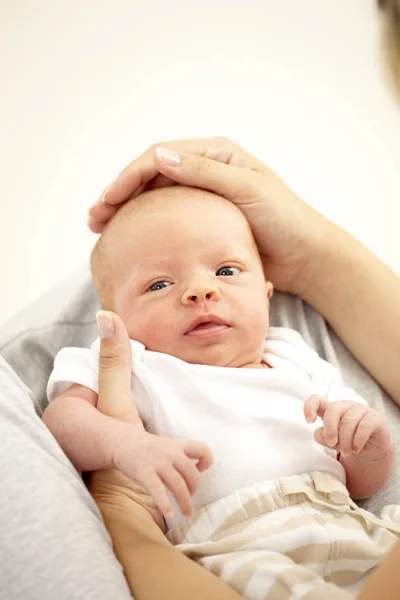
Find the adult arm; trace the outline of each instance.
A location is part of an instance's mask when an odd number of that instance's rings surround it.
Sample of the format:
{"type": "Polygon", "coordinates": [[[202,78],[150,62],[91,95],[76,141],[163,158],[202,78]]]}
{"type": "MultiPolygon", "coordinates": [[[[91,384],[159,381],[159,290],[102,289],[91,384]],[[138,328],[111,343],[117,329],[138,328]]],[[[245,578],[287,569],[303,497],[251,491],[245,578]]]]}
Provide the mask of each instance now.
{"type": "Polygon", "coordinates": [[[400,571],[399,567],[400,561],[400,542],[397,542],[395,546],[385,558],[383,562],[374,572],[367,582],[360,594],[358,595],[356,600],[376,600],[380,598],[384,598],[384,600],[397,600],[400,596],[400,571]]]}
{"type": "Polygon", "coordinates": [[[162,533],[151,513],[155,511],[151,499],[142,488],[116,471],[102,471],[93,473],[89,488],[102,514],[106,526],[113,540],[114,551],[124,569],[125,575],[135,600],[153,600],[161,598],[167,600],[238,600],[242,597],[223,581],[176,550],[162,533]]]}
{"type": "Polygon", "coordinates": [[[320,312],[352,353],[394,400],[400,407],[400,375],[398,365],[400,353],[400,337],[398,327],[400,320],[400,278],[363,245],[343,230],[332,224],[326,246],[322,248],[320,259],[307,276],[307,285],[302,290],[302,298],[320,312]]]}
{"type": "Polygon", "coordinates": [[[146,188],[174,183],[203,188],[224,196],[240,208],[250,223],[260,250],[266,274],[278,290],[298,295],[320,312],[353,354],[395,401],[400,405],[400,377],[398,373],[398,357],[400,353],[400,337],[397,331],[397,324],[400,320],[400,279],[385,265],[358,241],[301,200],[263,163],[226,138],[214,138],[202,140],[187,140],[164,143],[161,149],[153,146],[124,169],[100,200],[91,208],[89,225],[94,232],[101,232],[123,202],[146,188]]]}

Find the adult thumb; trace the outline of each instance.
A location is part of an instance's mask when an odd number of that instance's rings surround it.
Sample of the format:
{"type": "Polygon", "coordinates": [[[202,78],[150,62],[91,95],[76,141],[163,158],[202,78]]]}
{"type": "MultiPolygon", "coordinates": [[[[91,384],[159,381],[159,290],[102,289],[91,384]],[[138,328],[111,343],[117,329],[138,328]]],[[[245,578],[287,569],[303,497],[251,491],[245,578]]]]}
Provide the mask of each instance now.
{"type": "Polygon", "coordinates": [[[122,321],[114,312],[101,310],[96,316],[100,339],[100,345],[98,379],[99,391],[97,409],[104,414],[126,421],[132,421],[133,407],[131,385],[132,354],[129,336],[122,321]]]}
{"type": "Polygon", "coordinates": [[[264,181],[263,174],[248,168],[235,166],[198,155],[185,154],[157,146],[154,161],[159,172],[180,184],[205,189],[222,196],[238,204],[241,200],[262,196],[261,187],[264,181]]]}

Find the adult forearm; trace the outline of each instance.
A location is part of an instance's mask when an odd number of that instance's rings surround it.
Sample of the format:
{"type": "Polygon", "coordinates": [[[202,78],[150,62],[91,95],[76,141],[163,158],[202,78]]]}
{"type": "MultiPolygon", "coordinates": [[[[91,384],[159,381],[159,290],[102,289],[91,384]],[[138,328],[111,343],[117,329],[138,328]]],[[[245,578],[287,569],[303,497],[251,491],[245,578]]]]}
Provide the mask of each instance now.
{"type": "Polygon", "coordinates": [[[359,595],[357,595],[357,600],[375,600],[379,599],[390,600],[398,600],[400,596],[400,571],[399,567],[400,561],[400,542],[397,542],[393,549],[385,558],[383,562],[374,572],[359,595]]]}
{"type": "Polygon", "coordinates": [[[240,600],[242,597],[228,585],[208,571],[183,555],[171,545],[154,521],[147,510],[140,506],[135,507],[135,515],[130,507],[128,516],[127,511],[104,509],[98,501],[107,528],[113,540],[114,550],[123,567],[127,581],[136,600],[188,600],[240,600]]]}
{"type": "Polygon", "coordinates": [[[400,278],[359,242],[338,227],[332,226],[329,238],[319,260],[314,267],[310,268],[302,295],[305,300],[321,313],[353,354],[396,402],[400,405],[400,372],[399,368],[400,338],[398,327],[400,320],[400,278]]]}

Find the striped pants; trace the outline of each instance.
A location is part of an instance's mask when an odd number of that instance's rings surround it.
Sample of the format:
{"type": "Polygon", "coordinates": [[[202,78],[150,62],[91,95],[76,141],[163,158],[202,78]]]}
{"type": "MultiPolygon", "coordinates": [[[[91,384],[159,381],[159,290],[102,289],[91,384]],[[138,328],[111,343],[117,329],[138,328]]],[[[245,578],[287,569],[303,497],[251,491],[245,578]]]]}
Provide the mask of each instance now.
{"type": "Polygon", "coordinates": [[[238,491],[203,508],[168,533],[168,538],[179,550],[223,579],[248,600],[350,600],[360,591],[374,568],[381,563],[385,555],[400,536],[400,506],[385,507],[380,519],[361,509],[350,499],[347,489],[339,480],[325,473],[315,472],[262,483],[238,491]]]}

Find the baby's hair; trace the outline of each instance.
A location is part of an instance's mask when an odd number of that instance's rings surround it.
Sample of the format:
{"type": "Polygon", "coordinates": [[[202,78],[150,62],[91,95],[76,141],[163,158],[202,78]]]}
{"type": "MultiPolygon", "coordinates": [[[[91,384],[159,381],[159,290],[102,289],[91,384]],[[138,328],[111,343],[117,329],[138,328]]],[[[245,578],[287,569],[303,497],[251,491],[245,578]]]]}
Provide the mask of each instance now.
{"type": "MultiPolygon", "coordinates": [[[[161,200],[164,204],[170,199],[176,197],[181,191],[181,195],[201,196],[202,203],[207,201],[205,194],[209,196],[210,200],[228,202],[228,200],[209,192],[193,188],[187,188],[183,186],[172,186],[167,188],[149,191],[127,201],[119,210],[107,225],[93,249],[90,258],[90,263],[93,281],[103,309],[108,310],[115,310],[113,299],[114,298],[113,279],[112,275],[114,267],[111,252],[113,236],[118,231],[118,239],[128,238],[135,234],[133,215],[152,205],[159,204],[161,200]],[[130,227],[121,227],[121,225],[130,221],[130,227]]],[[[261,259],[250,226],[248,226],[253,247],[261,264],[261,259]]],[[[190,197],[186,200],[190,203],[190,197]]]]}
{"type": "Polygon", "coordinates": [[[150,198],[145,193],[135,198],[128,200],[119,210],[106,226],[103,232],[92,250],[90,258],[90,264],[93,281],[101,303],[102,308],[108,310],[114,310],[113,299],[113,280],[112,276],[113,266],[110,254],[110,245],[113,234],[119,228],[119,236],[124,235],[124,228],[119,227],[122,223],[127,221],[130,217],[142,207],[144,198],[149,204],[150,198]]]}
{"type": "Polygon", "coordinates": [[[90,265],[93,282],[101,303],[102,308],[108,310],[114,310],[112,299],[112,283],[110,275],[110,267],[108,255],[106,251],[103,233],[95,245],[91,253],[90,260],[90,265]]]}

